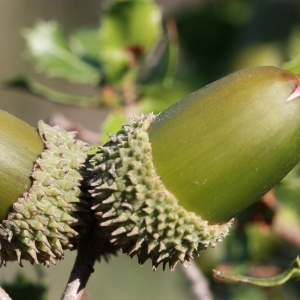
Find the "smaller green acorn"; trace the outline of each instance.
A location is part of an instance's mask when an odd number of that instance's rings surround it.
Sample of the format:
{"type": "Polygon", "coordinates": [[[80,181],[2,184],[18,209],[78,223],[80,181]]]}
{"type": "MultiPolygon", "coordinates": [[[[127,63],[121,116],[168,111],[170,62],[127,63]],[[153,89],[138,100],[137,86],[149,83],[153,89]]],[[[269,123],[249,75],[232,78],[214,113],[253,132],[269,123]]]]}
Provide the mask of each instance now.
{"type": "Polygon", "coordinates": [[[157,116],[151,114],[133,118],[129,125],[124,125],[118,133],[110,136],[110,141],[98,150],[91,160],[92,177],[89,182],[91,196],[94,198],[93,205],[100,227],[104,229],[110,237],[111,242],[119,247],[130,256],[136,255],[142,265],[147,259],[151,259],[154,271],[161,262],[164,268],[167,263],[172,271],[178,262],[185,263],[208,247],[213,247],[227,235],[234,216],[239,212],[257,200],[276,184],[296,165],[300,158],[300,101],[294,93],[300,83],[299,76],[274,67],[257,67],[240,71],[221,79],[188,96],[157,116]]]}
{"type": "Polygon", "coordinates": [[[0,175],[1,179],[0,183],[1,193],[0,201],[1,205],[0,212],[0,251],[1,265],[9,261],[17,261],[21,264],[22,259],[28,260],[33,263],[43,263],[48,265],[64,257],[64,249],[75,249],[78,237],[77,226],[85,224],[82,214],[87,211],[83,195],[80,188],[86,172],[82,170],[90,148],[87,144],[75,139],[75,133],[69,133],[58,127],[51,127],[40,121],[37,130],[15,117],[4,111],[0,111],[0,175]]]}

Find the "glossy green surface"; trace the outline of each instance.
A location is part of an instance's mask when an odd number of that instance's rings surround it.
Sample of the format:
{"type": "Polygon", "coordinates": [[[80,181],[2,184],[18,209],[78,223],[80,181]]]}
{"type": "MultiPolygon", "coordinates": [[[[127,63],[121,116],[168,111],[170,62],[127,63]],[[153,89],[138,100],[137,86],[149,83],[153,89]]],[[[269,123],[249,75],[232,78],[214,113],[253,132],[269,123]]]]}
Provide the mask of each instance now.
{"type": "Polygon", "coordinates": [[[13,203],[25,192],[30,188],[31,184],[30,176],[32,173],[34,163],[38,157],[42,152],[44,147],[43,143],[36,130],[26,123],[4,111],[0,110],[0,189],[1,193],[0,198],[0,220],[6,217],[13,203]]]}
{"type": "Polygon", "coordinates": [[[288,102],[286,101],[298,85],[299,79],[296,75],[274,67],[257,67],[239,71],[209,85],[183,99],[159,115],[150,126],[149,135],[152,145],[154,165],[164,184],[178,199],[180,204],[187,209],[195,212],[211,223],[221,223],[229,219],[261,197],[287,174],[300,159],[300,97],[288,102]]]}

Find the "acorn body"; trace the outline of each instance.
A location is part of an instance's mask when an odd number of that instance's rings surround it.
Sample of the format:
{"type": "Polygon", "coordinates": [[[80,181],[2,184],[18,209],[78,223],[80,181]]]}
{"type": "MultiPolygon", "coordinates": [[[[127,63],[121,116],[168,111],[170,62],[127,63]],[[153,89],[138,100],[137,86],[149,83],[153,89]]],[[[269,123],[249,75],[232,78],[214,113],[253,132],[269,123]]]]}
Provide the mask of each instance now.
{"type": "Polygon", "coordinates": [[[299,84],[299,76],[274,67],[258,67],[237,72],[213,83],[185,98],[157,116],[151,114],[134,118],[129,125],[123,125],[122,129],[105,144],[91,160],[93,176],[89,182],[95,215],[115,245],[131,256],[137,255],[141,264],[151,258],[154,270],[161,263],[173,269],[178,261],[184,263],[208,247],[215,247],[217,242],[223,239],[226,235],[231,224],[230,218],[255,201],[277,183],[288,173],[299,160],[300,146],[300,102],[295,93],[299,84]]]}
{"type": "Polygon", "coordinates": [[[285,176],[295,165],[299,161],[300,151],[300,99],[286,101],[296,88],[299,81],[298,76],[275,67],[257,67],[237,72],[211,84],[183,99],[159,115],[152,123],[149,128],[149,137],[152,147],[153,161],[157,172],[166,188],[174,194],[179,201],[186,209],[195,211],[211,223],[221,223],[229,219],[261,197],[285,176]]]}
{"type": "Polygon", "coordinates": [[[24,122],[21,121],[12,115],[4,111],[0,110],[0,166],[2,170],[0,183],[1,195],[0,220],[6,217],[11,207],[13,202],[17,200],[25,192],[29,189],[32,183],[30,176],[31,176],[34,164],[41,153],[44,149],[44,145],[36,130],[24,122]]]}

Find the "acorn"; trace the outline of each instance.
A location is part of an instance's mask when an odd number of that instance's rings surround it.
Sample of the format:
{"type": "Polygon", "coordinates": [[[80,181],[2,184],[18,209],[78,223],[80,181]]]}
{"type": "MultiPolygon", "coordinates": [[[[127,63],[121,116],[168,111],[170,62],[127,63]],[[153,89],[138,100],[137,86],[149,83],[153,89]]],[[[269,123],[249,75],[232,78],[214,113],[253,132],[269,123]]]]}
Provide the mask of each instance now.
{"type": "Polygon", "coordinates": [[[159,115],[148,114],[134,117],[128,125],[123,125],[119,132],[110,136],[110,140],[100,148],[90,161],[92,175],[88,183],[93,202],[93,207],[99,226],[107,232],[111,242],[132,257],[136,255],[141,264],[151,258],[154,271],[159,264],[168,265],[172,271],[179,261],[184,265],[206,248],[213,247],[227,235],[234,216],[239,212],[257,200],[275,185],[296,165],[300,158],[300,121],[299,76],[275,67],[255,67],[237,72],[223,78],[203,88],[181,100],[159,115]]]}
{"type": "Polygon", "coordinates": [[[85,223],[81,214],[87,211],[80,187],[86,172],[81,170],[84,165],[90,147],[85,143],[75,139],[75,133],[65,131],[59,127],[51,127],[40,121],[37,130],[15,117],[4,111],[0,111],[0,153],[1,175],[0,186],[1,190],[0,227],[0,251],[1,265],[9,261],[17,261],[21,264],[22,259],[28,260],[32,263],[43,263],[48,265],[64,257],[64,249],[75,249],[78,234],[77,227],[85,223]]]}

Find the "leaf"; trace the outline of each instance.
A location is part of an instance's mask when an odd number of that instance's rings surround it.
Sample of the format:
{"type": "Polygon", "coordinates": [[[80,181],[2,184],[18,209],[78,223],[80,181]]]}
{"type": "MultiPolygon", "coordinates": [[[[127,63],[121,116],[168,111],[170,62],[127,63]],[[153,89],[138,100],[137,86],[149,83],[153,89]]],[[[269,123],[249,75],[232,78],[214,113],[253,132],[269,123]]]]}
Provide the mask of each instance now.
{"type": "Polygon", "coordinates": [[[73,105],[85,107],[94,107],[99,105],[104,104],[101,95],[83,96],[68,94],[57,91],[50,88],[38,82],[31,78],[19,77],[6,81],[4,84],[5,87],[9,87],[20,88],[26,91],[37,95],[43,97],[56,103],[68,105],[73,105]]]}
{"type": "Polygon", "coordinates": [[[101,132],[101,142],[103,143],[107,142],[109,138],[108,134],[113,134],[117,133],[120,129],[122,125],[122,124],[126,122],[125,114],[117,111],[110,113],[105,120],[102,125],[101,132]]]}
{"type": "Polygon", "coordinates": [[[299,256],[298,256],[291,266],[286,270],[280,274],[272,277],[264,278],[257,278],[248,276],[240,275],[234,275],[226,274],[216,270],[213,270],[214,274],[214,277],[218,279],[223,280],[234,282],[238,282],[250,284],[260,286],[267,287],[271,287],[281,285],[285,283],[290,280],[299,280],[300,278],[300,260],[299,256]]]}
{"type": "Polygon", "coordinates": [[[148,0],[124,0],[122,1],[114,1],[110,6],[106,13],[103,17],[100,30],[100,34],[102,45],[109,48],[116,48],[122,50],[124,50],[129,47],[139,47],[146,51],[150,50],[162,37],[161,12],[159,8],[154,1],[148,0]]]}
{"type": "Polygon", "coordinates": [[[142,64],[139,74],[139,82],[145,84],[162,83],[163,85],[170,86],[173,82],[178,60],[179,54],[179,46],[177,34],[177,29],[176,24],[173,20],[169,20],[166,24],[167,30],[167,38],[161,40],[159,44],[145,59],[142,64]]]}
{"type": "Polygon", "coordinates": [[[96,65],[99,67],[100,40],[99,35],[99,27],[86,27],[88,28],[83,28],[76,31],[70,36],[70,48],[74,54],[80,57],[84,60],[96,65]]]}
{"type": "Polygon", "coordinates": [[[280,208],[277,214],[277,220],[281,218],[281,213],[284,212],[283,217],[281,221],[291,226],[300,226],[300,208],[298,204],[300,196],[300,164],[298,164],[288,175],[284,177],[282,181],[274,188],[276,195],[280,203],[280,208]]]}
{"type": "Polygon", "coordinates": [[[140,100],[137,104],[139,113],[151,112],[158,113],[165,110],[177,101],[184,97],[192,91],[189,85],[178,80],[175,80],[172,85],[166,84],[162,84],[156,83],[158,84],[144,85],[139,85],[138,91],[141,95],[140,100]]]}
{"type": "Polygon", "coordinates": [[[298,74],[300,73],[300,55],[298,55],[298,56],[283,65],[283,69],[284,69],[291,72],[298,74]]]}
{"type": "Polygon", "coordinates": [[[300,28],[297,26],[290,30],[288,39],[287,40],[288,42],[286,46],[287,56],[291,59],[283,65],[283,68],[294,73],[299,74],[300,68],[300,54],[299,56],[300,50],[300,28]]]}
{"type": "Polygon", "coordinates": [[[34,28],[25,30],[24,35],[26,39],[28,51],[39,68],[47,73],[48,75],[53,76],[61,77],[74,82],[91,84],[95,85],[99,83],[101,78],[100,70],[85,62],[71,52],[68,47],[67,43],[58,25],[54,22],[38,22],[34,28]]]}
{"type": "Polygon", "coordinates": [[[158,6],[151,0],[124,0],[112,2],[102,19],[101,26],[99,32],[100,41],[101,45],[100,58],[103,64],[104,71],[109,81],[115,82],[120,80],[126,73],[129,69],[137,66],[137,62],[145,57],[162,37],[161,12],[158,6]]]}

